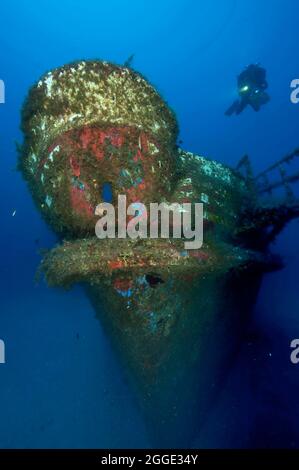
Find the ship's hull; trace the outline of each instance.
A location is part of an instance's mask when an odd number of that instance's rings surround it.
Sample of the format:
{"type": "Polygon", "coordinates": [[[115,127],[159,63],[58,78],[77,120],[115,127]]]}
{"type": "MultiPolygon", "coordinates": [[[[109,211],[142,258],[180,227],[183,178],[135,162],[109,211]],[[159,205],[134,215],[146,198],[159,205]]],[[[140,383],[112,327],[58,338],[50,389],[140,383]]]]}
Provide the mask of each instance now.
{"type": "Polygon", "coordinates": [[[155,287],[149,287],[134,298],[128,297],[118,298],[114,288],[87,286],[87,292],[92,301],[99,319],[107,333],[133,387],[142,413],[145,417],[151,442],[154,447],[190,447],[205,419],[224,382],[244,335],[245,329],[256,298],[260,282],[260,276],[244,274],[240,277],[232,273],[222,277],[208,276],[200,278],[188,279],[171,278],[155,287]]]}

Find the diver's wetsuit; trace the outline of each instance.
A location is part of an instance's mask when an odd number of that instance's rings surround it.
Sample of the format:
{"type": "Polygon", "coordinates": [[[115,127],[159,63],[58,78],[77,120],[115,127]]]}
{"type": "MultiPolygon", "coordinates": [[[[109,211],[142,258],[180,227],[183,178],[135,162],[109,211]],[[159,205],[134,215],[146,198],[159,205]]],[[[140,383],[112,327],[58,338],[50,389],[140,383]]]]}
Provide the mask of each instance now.
{"type": "Polygon", "coordinates": [[[257,64],[250,64],[238,77],[238,91],[240,99],[236,100],[228,109],[225,113],[228,117],[235,113],[238,115],[244,110],[247,105],[250,105],[255,111],[259,111],[261,105],[266,104],[270,99],[269,95],[264,91],[268,86],[266,79],[266,70],[257,64]]]}

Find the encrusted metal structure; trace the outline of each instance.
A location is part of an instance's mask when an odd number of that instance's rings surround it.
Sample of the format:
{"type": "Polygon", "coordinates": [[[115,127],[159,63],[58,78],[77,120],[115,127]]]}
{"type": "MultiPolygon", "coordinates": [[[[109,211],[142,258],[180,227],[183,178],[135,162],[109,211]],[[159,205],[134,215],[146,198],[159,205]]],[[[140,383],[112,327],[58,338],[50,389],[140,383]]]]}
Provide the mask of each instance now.
{"type": "Polygon", "coordinates": [[[254,304],[263,272],[281,267],[281,260],[269,252],[268,245],[290,219],[299,215],[296,200],[265,204],[259,194],[258,181],[253,177],[248,158],[243,158],[236,171],[212,160],[181,150],[176,144],[178,129],[175,115],[154,88],[138,73],[129,68],[99,61],[81,61],[54,70],[46,74],[30,91],[22,112],[22,129],[25,137],[20,157],[20,167],[39,210],[61,239],[61,243],[45,255],[40,266],[50,286],[68,287],[77,282],[83,283],[131,381],[148,424],[153,441],[161,447],[190,445],[208,410],[212,399],[241,338],[244,326],[254,304]],[[94,232],[96,222],[95,207],[105,200],[104,185],[111,187],[111,202],[116,204],[119,193],[126,195],[129,202],[202,202],[204,206],[204,244],[200,250],[185,250],[184,240],[168,239],[97,239],[94,232]]]}

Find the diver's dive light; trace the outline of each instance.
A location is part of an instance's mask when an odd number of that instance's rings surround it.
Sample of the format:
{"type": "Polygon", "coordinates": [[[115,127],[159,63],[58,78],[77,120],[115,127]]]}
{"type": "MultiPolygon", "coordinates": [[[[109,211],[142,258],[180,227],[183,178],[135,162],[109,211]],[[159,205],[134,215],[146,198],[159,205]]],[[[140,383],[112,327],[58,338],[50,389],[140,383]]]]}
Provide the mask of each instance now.
{"type": "Polygon", "coordinates": [[[240,92],[243,93],[247,92],[249,90],[249,86],[247,85],[243,86],[241,89],[240,87],[240,92]]]}

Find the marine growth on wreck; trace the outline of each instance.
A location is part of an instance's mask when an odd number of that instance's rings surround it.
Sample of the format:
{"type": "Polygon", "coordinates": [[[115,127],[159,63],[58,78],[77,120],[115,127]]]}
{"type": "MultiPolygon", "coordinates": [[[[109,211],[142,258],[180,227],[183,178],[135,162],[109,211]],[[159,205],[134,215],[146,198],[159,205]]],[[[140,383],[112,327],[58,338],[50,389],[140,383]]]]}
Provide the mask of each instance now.
{"type": "Polygon", "coordinates": [[[96,314],[107,332],[135,392],[153,441],[163,445],[187,445],[200,427],[228,363],[240,340],[240,333],[244,327],[254,304],[263,272],[281,268],[281,260],[270,252],[269,245],[288,221],[299,215],[299,207],[291,192],[290,185],[280,170],[278,185],[283,185],[287,196],[279,201],[273,199],[271,182],[266,179],[268,172],[255,178],[251,170],[249,158],[244,157],[237,168],[233,169],[206,157],[189,152],[177,146],[178,124],[174,113],[151,84],[140,74],[127,67],[101,61],[80,61],[56,69],[45,74],[30,90],[22,111],[22,129],[24,136],[19,165],[39,211],[59,237],[60,243],[43,257],[40,268],[50,286],[69,288],[75,283],[82,283],[95,308],[96,314]],[[128,202],[165,202],[169,203],[202,202],[204,206],[204,241],[201,249],[185,250],[183,239],[99,239],[95,236],[96,206],[106,200],[105,190],[109,187],[111,203],[115,205],[119,194],[126,195],[128,202]]]}

